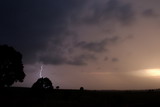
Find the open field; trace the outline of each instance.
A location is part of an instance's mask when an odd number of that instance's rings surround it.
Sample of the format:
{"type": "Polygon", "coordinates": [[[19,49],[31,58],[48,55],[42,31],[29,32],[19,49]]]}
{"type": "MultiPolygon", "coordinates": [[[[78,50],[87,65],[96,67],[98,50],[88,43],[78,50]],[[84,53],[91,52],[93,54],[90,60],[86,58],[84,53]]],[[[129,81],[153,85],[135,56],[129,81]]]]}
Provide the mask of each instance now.
{"type": "Polygon", "coordinates": [[[1,89],[0,94],[0,101],[2,106],[3,104],[3,107],[9,106],[10,107],[63,107],[61,106],[68,107],[159,107],[160,105],[160,91],[158,90],[151,90],[131,91],[94,91],[86,90],[82,91],[78,90],[55,90],[48,92],[50,91],[34,91],[29,88],[4,88],[6,89],[1,89]]]}

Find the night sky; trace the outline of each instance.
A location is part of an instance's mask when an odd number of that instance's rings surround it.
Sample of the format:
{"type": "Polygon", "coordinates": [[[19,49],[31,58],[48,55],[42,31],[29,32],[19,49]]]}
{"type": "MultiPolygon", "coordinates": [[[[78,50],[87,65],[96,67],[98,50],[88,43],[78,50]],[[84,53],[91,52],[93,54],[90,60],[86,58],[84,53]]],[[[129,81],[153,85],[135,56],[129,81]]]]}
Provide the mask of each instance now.
{"type": "Polygon", "coordinates": [[[51,80],[54,86],[60,86],[61,89],[78,89],[82,86],[86,89],[94,89],[98,90],[105,89],[114,89],[118,90],[129,89],[145,89],[160,88],[160,5],[160,0],[0,0],[0,44],[6,44],[13,47],[18,51],[22,53],[23,57],[24,71],[26,75],[23,83],[17,83],[13,86],[27,87],[31,87],[34,82],[39,78],[41,67],[43,65],[42,77],[47,77],[51,80]]]}

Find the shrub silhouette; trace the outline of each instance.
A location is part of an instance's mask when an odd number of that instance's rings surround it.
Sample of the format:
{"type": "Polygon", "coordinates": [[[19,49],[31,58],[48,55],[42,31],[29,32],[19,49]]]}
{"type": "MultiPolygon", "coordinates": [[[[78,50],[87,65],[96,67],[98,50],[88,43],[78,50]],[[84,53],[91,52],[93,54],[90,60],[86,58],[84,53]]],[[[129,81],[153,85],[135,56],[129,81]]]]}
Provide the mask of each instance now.
{"type": "Polygon", "coordinates": [[[17,51],[12,47],[5,45],[0,45],[0,86],[1,88],[7,86],[7,87],[11,86],[14,82],[20,81],[18,82],[23,82],[24,76],[25,78],[25,73],[23,71],[22,57],[21,53],[17,51]]]}
{"type": "Polygon", "coordinates": [[[56,89],[59,89],[61,87],[57,86],[56,85],[56,89]]]}
{"type": "Polygon", "coordinates": [[[52,82],[47,78],[42,78],[44,77],[40,78],[32,85],[32,89],[45,90],[52,90],[53,89],[52,82]]]}

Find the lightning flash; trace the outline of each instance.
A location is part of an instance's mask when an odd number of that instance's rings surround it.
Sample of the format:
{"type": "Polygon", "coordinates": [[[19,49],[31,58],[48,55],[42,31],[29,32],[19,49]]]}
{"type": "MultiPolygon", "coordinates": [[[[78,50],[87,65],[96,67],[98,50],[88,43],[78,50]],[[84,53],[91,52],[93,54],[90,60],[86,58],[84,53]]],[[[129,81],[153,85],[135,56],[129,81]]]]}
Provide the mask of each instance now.
{"type": "Polygon", "coordinates": [[[42,77],[43,65],[41,65],[40,75],[39,73],[40,78],[42,78],[42,77]]]}

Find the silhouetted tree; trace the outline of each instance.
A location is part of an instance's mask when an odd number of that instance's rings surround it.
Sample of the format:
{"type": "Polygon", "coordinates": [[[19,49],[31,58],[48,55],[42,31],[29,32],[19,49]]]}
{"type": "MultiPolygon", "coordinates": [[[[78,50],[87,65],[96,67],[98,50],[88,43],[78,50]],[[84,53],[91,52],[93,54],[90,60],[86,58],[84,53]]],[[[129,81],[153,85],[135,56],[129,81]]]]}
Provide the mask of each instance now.
{"type": "Polygon", "coordinates": [[[82,87],[80,87],[80,91],[83,91],[85,89],[82,87]]]}
{"type": "Polygon", "coordinates": [[[24,76],[25,78],[25,73],[23,71],[22,57],[21,53],[17,51],[12,47],[5,45],[0,45],[0,87],[10,86],[15,82],[20,81],[18,82],[23,82],[24,76]]]}
{"type": "Polygon", "coordinates": [[[42,78],[44,77],[40,78],[32,85],[33,90],[34,89],[38,89],[42,90],[43,89],[48,90],[52,90],[53,89],[52,82],[47,78],[42,78]]]}

